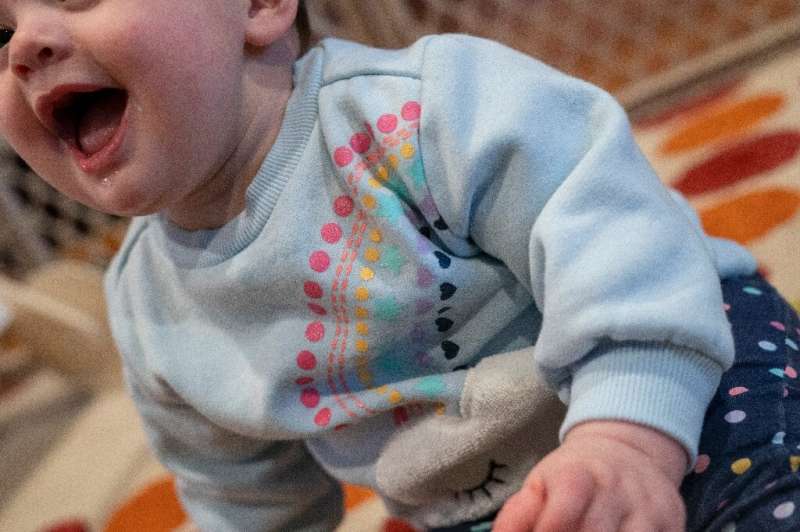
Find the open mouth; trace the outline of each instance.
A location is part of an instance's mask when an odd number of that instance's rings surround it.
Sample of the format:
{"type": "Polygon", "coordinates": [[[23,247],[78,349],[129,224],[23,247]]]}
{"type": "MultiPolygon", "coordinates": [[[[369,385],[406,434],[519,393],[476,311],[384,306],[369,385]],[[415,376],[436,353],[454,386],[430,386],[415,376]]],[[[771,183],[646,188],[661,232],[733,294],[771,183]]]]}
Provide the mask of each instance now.
{"type": "Polygon", "coordinates": [[[58,136],[89,158],[99,152],[112,141],[121,123],[127,106],[128,98],[127,92],[121,89],[111,88],[106,88],[87,92],[73,92],[65,95],[53,104],[51,116],[58,136]]]}

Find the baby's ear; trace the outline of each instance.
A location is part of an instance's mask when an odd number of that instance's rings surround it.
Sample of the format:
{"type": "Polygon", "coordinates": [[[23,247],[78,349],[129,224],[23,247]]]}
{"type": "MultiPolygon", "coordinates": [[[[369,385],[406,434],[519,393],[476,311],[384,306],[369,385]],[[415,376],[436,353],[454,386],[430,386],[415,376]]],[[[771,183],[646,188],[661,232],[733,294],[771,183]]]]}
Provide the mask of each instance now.
{"type": "Polygon", "coordinates": [[[298,0],[249,0],[250,5],[246,33],[247,44],[258,47],[268,46],[280,38],[292,27],[297,11],[298,0]]]}

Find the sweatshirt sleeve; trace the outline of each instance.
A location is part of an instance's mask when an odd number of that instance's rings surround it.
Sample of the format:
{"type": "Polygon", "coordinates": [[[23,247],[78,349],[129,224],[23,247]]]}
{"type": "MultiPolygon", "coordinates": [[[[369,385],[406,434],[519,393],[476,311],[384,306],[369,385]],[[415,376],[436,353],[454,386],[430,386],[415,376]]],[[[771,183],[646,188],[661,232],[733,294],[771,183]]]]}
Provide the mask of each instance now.
{"type": "Polygon", "coordinates": [[[301,441],[268,442],[250,438],[215,425],[178,398],[167,388],[158,390],[126,367],[126,377],[131,394],[138,408],[151,443],[162,463],[176,475],[179,495],[188,514],[200,530],[220,532],[293,531],[322,532],[334,529],[342,517],[342,497],[339,485],[318,467],[301,441]]]}
{"type": "Polygon", "coordinates": [[[692,461],[695,457],[704,414],[723,371],[733,363],[733,341],[724,312],[718,274],[703,236],[671,197],[636,146],[624,111],[607,93],[498,44],[462,36],[446,36],[428,41],[422,75],[420,145],[427,182],[450,232],[442,239],[456,253],[473,245],[505,264],[531,292],[544,321],[534,351],[535,362],[570,407],[560,435],[584,420],[613,419],[636,422],[664,431],[683,444],[692,461]]]}

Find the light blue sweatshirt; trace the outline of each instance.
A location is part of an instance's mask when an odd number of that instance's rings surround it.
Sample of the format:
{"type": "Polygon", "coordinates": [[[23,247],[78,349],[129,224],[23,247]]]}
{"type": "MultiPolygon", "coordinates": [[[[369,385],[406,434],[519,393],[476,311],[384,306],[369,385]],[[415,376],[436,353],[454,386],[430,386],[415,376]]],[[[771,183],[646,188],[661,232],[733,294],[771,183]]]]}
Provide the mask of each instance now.
{"type": "Polygon", "coordinates": [[[206,531],[331,530],[341,516],[339,480],[369,486],[384,498],[390,510],[419,525],[439,526],[477,517],[497,508],[516,490],[533,465],[576,423],[599,419],[628,420],[654,427],[676,438],[694,459],[704,414],[722,372],[732,364],[733,345],[721,298],[719,277],[753,273],[754,258],[736,245],[703,236],[692,210],[665,190],[634,143],[624,112],[608,94],[500,45],[464,36],[427,37],[404,51],[377,50],[328,39],[295,64],[295,86],[279,137],[248,190],[246,211],[218,230],[185,232],[158,215],[136,219],[105,280],[112,327],[124,359],[128,382],[160,459],[177,474],[182,499],[196,522],[206,531]]]}

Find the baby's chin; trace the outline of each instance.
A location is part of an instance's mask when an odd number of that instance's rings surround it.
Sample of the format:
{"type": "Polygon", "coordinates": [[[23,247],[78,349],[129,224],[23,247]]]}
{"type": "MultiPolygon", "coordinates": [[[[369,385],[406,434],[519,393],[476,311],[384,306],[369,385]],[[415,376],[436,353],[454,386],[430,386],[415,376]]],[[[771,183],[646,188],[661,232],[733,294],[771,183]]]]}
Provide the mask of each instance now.
{"type": "MultiPolygon", "coordinates": [[[[82,189],[78,191],[70,190],[60,190],[60,192],[71,199],[99,212],[110,215],[124,217],[132,217],[149,215],[159,211],[163,207],[157,195],[136,190],[126,182],[126,176],[121,172],[110,176],[84,181],[82,189]]],[[[57,189],[59,187],[50,183],[57,189]]]]}

